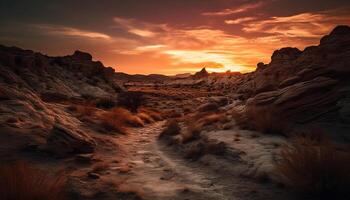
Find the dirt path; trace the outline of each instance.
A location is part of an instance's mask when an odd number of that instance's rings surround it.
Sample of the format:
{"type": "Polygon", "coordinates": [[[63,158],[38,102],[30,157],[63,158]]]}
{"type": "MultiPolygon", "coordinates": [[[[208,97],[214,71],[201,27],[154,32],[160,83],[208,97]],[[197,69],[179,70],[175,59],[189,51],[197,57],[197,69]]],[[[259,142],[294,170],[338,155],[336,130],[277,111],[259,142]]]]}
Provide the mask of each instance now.
{"type": "Polygon", "coordinates": [[[142,189],[144,198],[151,200],[186,200],[184,199],[193,200],[205,199],[218,200],[263,199],[287,199],[282,197],[280,193],[276,193],[270,186],[265,186],[249,180],[232,176],[216,170],[216,171],[196,162],[191,162],[182,158],[172,149],[163,145],[155,139],[162,129],[164,122],[159,122],[143,128],[134,129],[130,130],[129,136],[119,138],[119,142],[121,143],[128,153],[126,157],[129,163],[132,167],[131,171],[124,175],[127,177],[126,183],[142,189]]]}

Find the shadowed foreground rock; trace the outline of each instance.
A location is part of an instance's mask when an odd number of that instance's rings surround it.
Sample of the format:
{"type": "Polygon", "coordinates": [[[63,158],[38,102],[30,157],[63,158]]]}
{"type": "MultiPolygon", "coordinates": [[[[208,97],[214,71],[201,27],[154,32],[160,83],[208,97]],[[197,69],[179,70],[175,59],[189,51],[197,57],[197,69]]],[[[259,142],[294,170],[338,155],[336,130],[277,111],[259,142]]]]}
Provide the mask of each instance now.
{"type": "Polygon", "coordinates": [[[88,135],[83,133],[80,131],[69,129],[60,124],[55,124],[52,129],[50,134],[47,140],[47,150],[52,153],[58,156],[64,156],[74,154],[88,153],[92,153],[93,152],[96,145],[95,141],[88,135]]]}

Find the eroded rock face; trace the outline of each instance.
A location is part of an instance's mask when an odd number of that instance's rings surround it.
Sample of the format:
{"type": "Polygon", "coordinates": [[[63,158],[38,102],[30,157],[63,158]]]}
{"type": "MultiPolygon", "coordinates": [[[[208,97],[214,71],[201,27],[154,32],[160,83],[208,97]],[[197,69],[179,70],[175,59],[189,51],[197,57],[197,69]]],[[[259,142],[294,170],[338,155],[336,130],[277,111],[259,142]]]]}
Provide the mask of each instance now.
{"type": "MultiPolygon", "coordinates": [[[[86,97],[111,98],[115,98],[119,93],[122,90],[114,80],[114,69],[105,67],[98,61],[93,61],[91,55],[77,50],[73,55],[61,57],[51,57],[30,51],[14,47],[6,47],[0,45],[0,132],[5,131],[12,138],[6,138],[6,142],[13,145],[8,148],[19,149],[26,145],[45,147],[49,151],[58,156],[65,156],[77,153],[90,153],[94,151],[94,141],[78,119],[71,115],[60,102],[68,102],[75,99],[81,99],[86,97]]],[[[2,134],[0,140],[4,140],[4,134],[2,134]]]]}
{"type": "Polygon", "coordinates": [[[58,156],[63,156],[75,154],[86,153],[92,153],[94,150],[96,144],[94,140],[88,135],[78,130],[74,130],[70,128],[68,128],[61,124],[56,123],[53,127],[47,140],[46,149],[50,152],[58,156]]]}
{"type": "Polygon", "coordinates": [[[235,91],[247,100],[247,105],[252,106],[269,106],[277,108],[287,115],[292,116],[297,119],[310,119],[317,116],[331,111],[337,115],[342,119],[346,120],[348,107],[345,99],[349,99],[350,95],[350,91],[344,88],[349,88],[349,81],[347,80],[350,74],[350,26],[337,26],[329,35],[325,36],[321,39],[320,45],[308,47],[303,51],[293,48],[283,48],[274,52],[271,58],[271,63],[267,64],[259,63],[256,71],[245,75],[236,82],[237,86],[235,91]]]}
{"type": "Polygon", "coordinates": [[[337,108],[336,103],[340,96],[334,89],[338,82],[338,81],[330,78],[324,77],[318,77],[312,80],[298,83],[285,88],[269,92],[261,93],[252,98],[247,101],[247,106],[262,107],[271,107],[276,109],[286,116],[297,118],[300,122],[314,116],[321,114],[326,111],[337,108]]]}
{"type": "Polygon", "coordinates": [[[77,97],[84,95],[88,95],[94,97],[102,97],[100,96],[110,97],[122,90],[116,83],[114,80],[114,70],[111,68],[104,67],[102,63],[98,61],[92,61],[92,55],[77,50],[72,56],[56,57],[50,57],[37,53],[13,47],[0,46],[0,63],[1,67],[0,74],[0,79],[3,82],[8,84],[13,83],[32,89],[38,94],[53,93],[59,93],[68,97],[66,98],[77,97]]]}

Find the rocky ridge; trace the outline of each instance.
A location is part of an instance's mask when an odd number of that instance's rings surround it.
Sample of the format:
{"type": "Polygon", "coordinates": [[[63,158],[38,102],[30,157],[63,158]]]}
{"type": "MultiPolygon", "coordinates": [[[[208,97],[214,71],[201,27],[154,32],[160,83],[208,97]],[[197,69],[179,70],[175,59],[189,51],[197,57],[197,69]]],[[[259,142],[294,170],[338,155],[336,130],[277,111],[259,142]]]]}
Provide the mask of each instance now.
{"type": "Polygon", "coordinates": [[[93,61],[91,55],[77,50],[73,55],[60,57],[51,57],[28,50],[23,50],[19,48],[0,46],[0,122],[3,135],[8,140],[2,140],[4,148],[10,144],[14,147],[25,148],[29,146],[37,148],[41,148],[58,156],[62,156],[73,153],[92,153],[96,144],[93,138],[86,133],[90,131],[83,127],[81,122],[67,112],[64,105],[51,103],[58,101],[79,101],[83,102],[85,98],[117,98],[118,94],[123,90],[119,85],[115,83],[114,69],[103,65],[100,61],[93,61]]]}

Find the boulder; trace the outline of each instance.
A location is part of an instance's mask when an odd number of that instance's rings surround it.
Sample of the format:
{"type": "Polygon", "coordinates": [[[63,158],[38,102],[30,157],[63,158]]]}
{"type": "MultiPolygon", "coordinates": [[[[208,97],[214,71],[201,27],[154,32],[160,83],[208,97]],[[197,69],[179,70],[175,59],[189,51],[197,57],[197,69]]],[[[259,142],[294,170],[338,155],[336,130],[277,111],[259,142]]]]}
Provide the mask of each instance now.
{"type": "Polygon", "coordinates": [[[202,112],[217,111],[219,109],[219,105],[216,103],[208,103],[204,104],[198,107],[197,110],[198,112],[202,112]]]}
{"type": "Polygon", "coordinates": [[[46,149],[51,153],[59,157],[68,156],[72,154],[93,153],[96,145],[94,140],[90,136],[79,131],[74,130],[70,129],[65,126],[61,124],[56,123],[53,127],[47,140],[46,149]]]}
{"type": "Polygon", "coordinates": [[[72,58],[80,61],[91,61],[92,59],[92,58],[91,54],[77,50],[76,50],[72,56],[72,58]]]}
{"type": "Polygon", "coordinates": [[[206,68],[202,68],[202,70],[198,72],[195,73],[193,77],[196,79],[198,79],[203,78],[208,76],[209,74],[206,70],[206,68]]]}
{"type": "Polygon", "coordinates": [[[247,101],[247,106],[258,107],[269,107],[271,106],[279,111],[288,117],[297,118],[301,121],[308,118],[321,114],[331,109],[335,108],[336,103],[340,96],[338,92],[335,89],[336,84],[337,86],[338,81],[330,78],[324,77],[318,77],[312,80],[298,83],[279,90],[261,93],[252,98],[247,101]]]}

